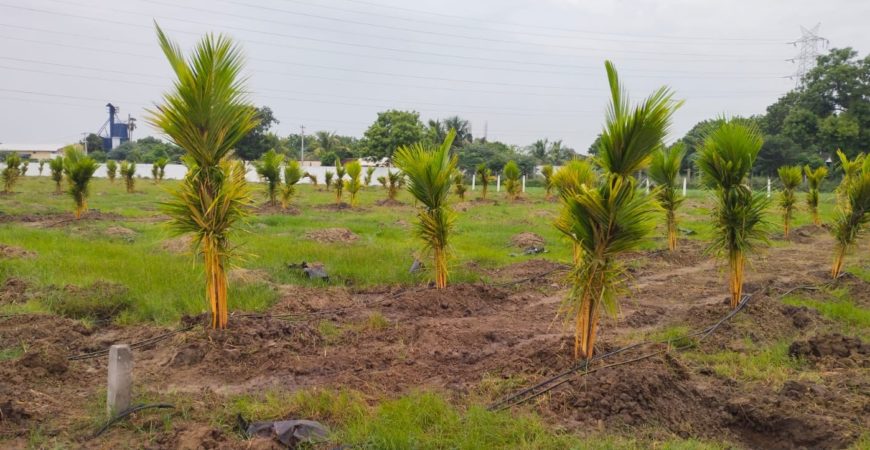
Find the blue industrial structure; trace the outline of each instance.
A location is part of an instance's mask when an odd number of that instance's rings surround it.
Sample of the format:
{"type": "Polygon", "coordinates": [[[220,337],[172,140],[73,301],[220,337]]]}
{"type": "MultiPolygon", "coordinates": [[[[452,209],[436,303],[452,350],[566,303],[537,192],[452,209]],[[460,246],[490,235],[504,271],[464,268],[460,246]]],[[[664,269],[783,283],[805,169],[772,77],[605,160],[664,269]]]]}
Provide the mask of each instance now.
{"type": "Polygon", "coordinates": [[[108,119],[99,130],[98,134],[103,140],[103,149],[107,152],[130,140],[134,128],[135,130],[135,119],[129,116],[126,122],[121,121],[118,117],[119,108],[109,103],[105,106],[108,108],[109,115],[108,119]]]}

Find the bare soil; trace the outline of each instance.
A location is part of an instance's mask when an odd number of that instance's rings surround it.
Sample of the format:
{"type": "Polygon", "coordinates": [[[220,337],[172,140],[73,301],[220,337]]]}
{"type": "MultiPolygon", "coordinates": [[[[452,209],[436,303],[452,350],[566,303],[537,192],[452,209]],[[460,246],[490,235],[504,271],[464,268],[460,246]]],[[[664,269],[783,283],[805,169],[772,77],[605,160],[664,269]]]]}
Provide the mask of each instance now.
{"type": "Polygon", "coordinates": [[[310,231],[305,234],[306,238],[322,243],[350,243],[356,241],[359,237],[351,231],[345,228],[326,228],[322,229],[310,231]]]}
{"type": "Polygon", "coordinates": [[[531,247],[540,247],[544,245],[545,241],[541,236],[535,233],[531,232],[523,232],[513,236],[511,239],[511,244],[516,247],[523,249],[531,247]]]}
{"type": "Polygon", "coordinates": [[[17,246],[12,246],[4,244],[0,244],[0,258],[31,258],[36,256],[36,253],[17,246]]]}
{"type": "MultiPolygon", "coordinates": [[[[214,407],[235,394],[311,388],[355,389],[373,397],[395,395],[417,389],[436,389],[461,402],[472,396],[492,401],[509,392],[517,379],[525,386],[573,366],[571,330],[555,314],[566,293],[564,265],[540,259],[482,272],[491,283],[455,284],[441,291],[430,287],[320,288],[274,284],[282,299],[266,314],[232,314],[228,331],[209,330],[207,315],[185,318],[182,324],[194,328],[135,350],[136,393],[154,398],[188,396],[195,406],[168,431],[157,426],[153,442],[160,448],[230,448],[246,445],[213,424],[214,407]]],[[[578,375],[530,404],[551,423],[579,433],[591,429],[631,435],[660,434],[728,441],[745,448],[844,448],[870,427],[870,376],[868,372],[868,343],[831,332],[832,323],[813,310],[784,305],[778,297],[790,288],[828,284],[826,274],[832,243],[825,231],[810,231],[808,240],[770,249],[752,258],[745,291],[753,296],[745,309],[690,350],[708,353],[724,351],[745,352],[747,339],[759,347],[789,340],[792,354],[807,361],[813,378],[788,380],[782,385],[725,378],[663,343],[638,347],[591,367],[596,371],[578,375]]],[[[21,445],[35,427],[68,436],[87,447],[135,439],[135,427],[116,427],[101,441],[84,441],[89,422],[81,423],[94,402],[99,403],[106,372],[105,357],[68,361],[68,356],[101,350],[116,342],[140,342],[171,331],[171,327],[98,325],[88,328],[76,321],[52,315],[27,315],[0,319],[0,349],[26,345],[23,356],[0,362],[0,434],[21,445]]],[[[728,313],[726,277],[720,262],[705,255],[701,243],[681,239],[677,252],[636,252],[623,259],[631,278],[617,318],[604,318],[599,335],[599,354],[641,340],[667,326],[686,326],[695,331],[711,325],[728,313]]],[[[344,242],[357,238],[346,229],[327,229],[308,236],[324,242],[344,242]]],[[[861,303],[870,297],[867,284],[854,278],[837,281],[861,303]]],[[[240,281],[259,274],[233,274],[240,281]]],[[[147,415],[133,420],[141,425],[147,415]]]]}

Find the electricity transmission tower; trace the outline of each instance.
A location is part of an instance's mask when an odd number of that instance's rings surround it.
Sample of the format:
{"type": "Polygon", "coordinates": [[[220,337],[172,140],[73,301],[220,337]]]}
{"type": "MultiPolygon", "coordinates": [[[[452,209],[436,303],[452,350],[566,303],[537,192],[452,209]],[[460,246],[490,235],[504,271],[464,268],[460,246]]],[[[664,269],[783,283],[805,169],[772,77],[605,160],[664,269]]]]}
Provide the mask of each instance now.
{"type": "Polygon", "coordinates": [[[799,48],[799,52],[797,56],[788,60],[797,64],[796,72],[790,77],[796,81],[796,87],[802,87],[804,77],[809,71],[815,67],[820,48],[827,48],[829,41],[819,35],[820,23],[810,29],[801,26],[802,37],[795,41],[789,43],[799,48]]]}

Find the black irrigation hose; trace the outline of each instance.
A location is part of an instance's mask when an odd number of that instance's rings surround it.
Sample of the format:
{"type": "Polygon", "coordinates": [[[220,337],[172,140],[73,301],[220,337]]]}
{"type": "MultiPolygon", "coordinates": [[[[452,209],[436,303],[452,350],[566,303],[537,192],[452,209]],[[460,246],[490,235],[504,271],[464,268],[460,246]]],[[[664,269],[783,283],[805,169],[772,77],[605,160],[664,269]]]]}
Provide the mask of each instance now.
{"type": "MultiPolygon", "coordinates": [[[[150,338],[131,344],[129,348],[134,349],[141,348],[167,339],[178,334],[191,330],[195,325],[191,325],[186,327],[170,332],[150,338]]],[[[83,354],[71,356],[67,358],[70,361],[90,359],[108,355],[110,349],[106,348],[101,350],[83,354]]]]}
{"type": "Polygon", "coordinates": [[[122,411],[112,418],[89,438],[92,439],[98,437],[108,430],[111,426],[134,413],[147,409],[175,409],[175,406],[171,404],[161,403],[156,404],[141,404],[130,407],[122,411]]]}

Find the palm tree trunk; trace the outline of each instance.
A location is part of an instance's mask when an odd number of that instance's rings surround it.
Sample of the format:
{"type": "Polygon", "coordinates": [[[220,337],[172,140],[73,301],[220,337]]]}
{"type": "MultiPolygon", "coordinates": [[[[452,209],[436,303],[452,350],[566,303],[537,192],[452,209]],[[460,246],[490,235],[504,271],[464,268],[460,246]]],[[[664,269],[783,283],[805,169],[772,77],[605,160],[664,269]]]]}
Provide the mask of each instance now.
{"type": "Polygon", "coordinates": [[[832,278],[836,279],[840,274],[843,268],[846,251],[846,247],[842,245],[838,244],[837,247],[837,253],[836,253],[831,273],[832,278]]]}
{"type": "Polygon", "coordinates": [[[669,251],[675,251],[677,246],[677,228],[676,224],[675,213],[672,209],[667,212],[667,222],[668,244],[669,251]]]}
{"type": "Polygon", "coordinates": [[[817,207],[813,207],[812,213],[814,226],[815,225],[817,226],[821,225],[820,217],[818,212],[818,208],[817,207]]]}
{"type": "Polygon", "coordinates": [[[206,276],[206,291],[212,313],[212,328],[217,329],[225,329],[228,321],[227,296],[227,285],[228,283],[221,251],[217,248],[217,244],[213,238],[208,237],[203,239],[203,253],[205,262],[206,276]]]}
{"type": "Polygon", "coordinates": [[[731,300],[730,305],[732,309],[736,308],[741,300],[742,294],[744,271],[745,258],[741,251],[731,251],[729,256],[730,274],[730,284],[731,300]]]}
{"type": "Polygon", "coordinates": [[[447,260],[444,248],[440,244],[434,248],[435,278],[436,286],[439,290],[447,287],[447,260]]]}

